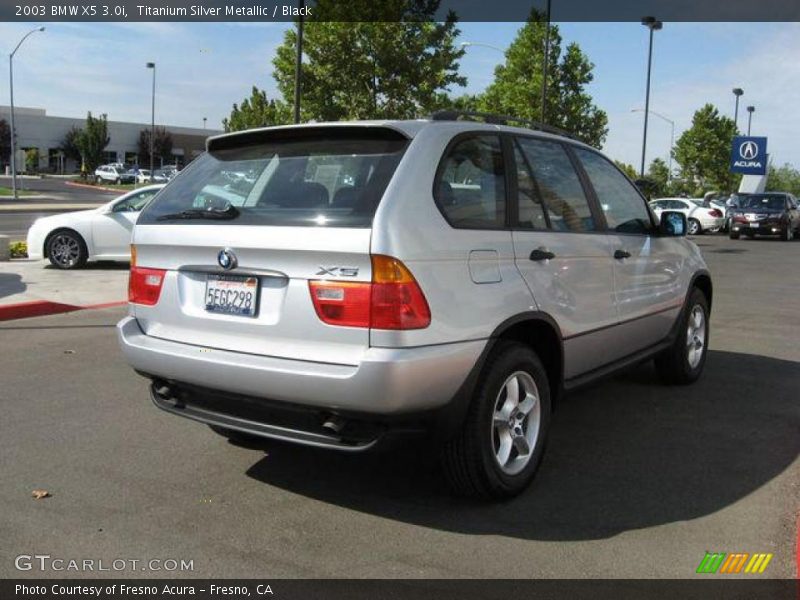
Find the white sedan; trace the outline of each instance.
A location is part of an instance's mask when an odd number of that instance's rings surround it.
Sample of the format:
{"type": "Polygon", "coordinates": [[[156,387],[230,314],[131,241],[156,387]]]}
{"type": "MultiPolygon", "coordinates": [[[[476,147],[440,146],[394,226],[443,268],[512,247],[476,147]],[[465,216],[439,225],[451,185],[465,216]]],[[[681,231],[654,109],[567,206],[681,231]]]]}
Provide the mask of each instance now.
{"type": "Polygon", "coordinates": [[[27,240],[28,256],[34,259],[48,258],[53,265],[61,269],[79,268],[89,260],[130,261],[130,243],[132,230],[140,212],[165,185],[157,184],[134,190],[104,205],[94,209],[59,214],[37,219],[28,231],[27,240]]]}
{"type": "Polygon", "coordinates": [[[686,215],[689,235],[697,235],[709,231],[718,231],[724,226],[725,220],[724,213],[719,208],[702,206],[702,200],[697,200],[682,198],[663,198],[651,201],[650,205],[657,217],[664,211],[674,211],[681,212],[686,215]]]}

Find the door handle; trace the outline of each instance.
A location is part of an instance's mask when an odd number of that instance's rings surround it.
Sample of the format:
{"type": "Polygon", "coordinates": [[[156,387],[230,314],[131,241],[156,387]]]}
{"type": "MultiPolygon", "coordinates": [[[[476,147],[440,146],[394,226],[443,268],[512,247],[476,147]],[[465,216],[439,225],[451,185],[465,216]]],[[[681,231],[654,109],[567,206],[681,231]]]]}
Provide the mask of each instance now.
{"type": "Polygon", "coordinates": [[[615,251],[614,256],[615,259],[623,259],[628,258],[632,255],[630,253],[624,250],[619,249],[615,251]]]}
{"type": "Polygon", "coordinates": [[[549,260],[555,258],[555,254],[542,247],[532,250],[529,257],[531,261],[536,261],[549,260]]]}

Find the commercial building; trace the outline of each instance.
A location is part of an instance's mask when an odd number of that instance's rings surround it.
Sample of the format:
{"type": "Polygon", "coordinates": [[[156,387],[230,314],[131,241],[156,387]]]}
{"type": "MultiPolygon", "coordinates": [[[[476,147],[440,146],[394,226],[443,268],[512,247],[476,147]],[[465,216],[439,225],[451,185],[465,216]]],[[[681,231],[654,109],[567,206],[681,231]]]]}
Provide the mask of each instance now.
{"type": "MultiPolygon", "coordinates": [[[[17,146],[17,168],[20,173],[26,168],[25,152],[31,149],[37,149],[39,158],[38,172],[69,173],[80,171],[80,164],[75,161],[64,157],[60,147],[67,132],[74,127],[81,128],[85,127],[85,119],[81,118],[58,117],[47,115],[45,109],[14,106],[17,146]]],[[[140,133],[143,129],[149,130],[150,124],[124,122],[108,120],[108,133],[110,140],[105,152],[105,163],[120,162],[131,164],[139,164],[138,145],[140,133]]],[[[184,165],[189,162],[204,150],[206,137],[220,133],[221,130],[180,127],[165,125],[166,130],[170,133],[173,141],[172,158],[164,163],[184,165]]],[[[0,119],[4,119],[10,124],[10,106],[0,106],[0,119]]]]}

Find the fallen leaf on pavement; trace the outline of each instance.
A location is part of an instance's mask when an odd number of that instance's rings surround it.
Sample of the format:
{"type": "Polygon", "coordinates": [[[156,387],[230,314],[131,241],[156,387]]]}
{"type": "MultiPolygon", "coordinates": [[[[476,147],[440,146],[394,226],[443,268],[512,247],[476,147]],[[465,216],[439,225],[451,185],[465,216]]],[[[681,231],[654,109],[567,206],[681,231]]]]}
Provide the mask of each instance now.
{"type": "Polygon", "coordinates": [[[32,493],[32,497],[35,499],[41,499],[46,498],[51,496],[51,494],[46,490],[33,490],[32,493]]]}

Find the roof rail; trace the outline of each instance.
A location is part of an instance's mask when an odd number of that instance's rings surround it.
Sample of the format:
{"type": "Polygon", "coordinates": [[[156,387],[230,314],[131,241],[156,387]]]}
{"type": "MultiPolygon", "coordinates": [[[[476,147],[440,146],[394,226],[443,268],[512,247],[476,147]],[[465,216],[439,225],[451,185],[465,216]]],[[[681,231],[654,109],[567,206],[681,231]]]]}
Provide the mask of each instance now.
{"type": "Polygon", "coordinates": [[[505,125],[509,126],[512,123],[520,124],[527,128],[566,137],[580,141],[583,141],[577,135],[554,126],[549,125],[535,121],[506,115],[499,115],[491,113],[470,111],[464,111],[452,109],[447,109],[434,112],[430,117],[433,121],[448,121],[471,120],[482,119],[485,123],[492,124],[505,125]]]}

